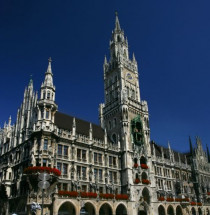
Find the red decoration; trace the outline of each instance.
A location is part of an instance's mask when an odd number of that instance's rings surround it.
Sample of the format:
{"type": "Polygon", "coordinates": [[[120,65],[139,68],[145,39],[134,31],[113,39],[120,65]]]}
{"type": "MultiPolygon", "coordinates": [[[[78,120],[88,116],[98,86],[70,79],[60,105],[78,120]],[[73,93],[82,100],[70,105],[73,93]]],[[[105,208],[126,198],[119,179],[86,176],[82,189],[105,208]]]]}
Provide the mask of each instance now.
{"type": "Polygon", "coordinates": [[[174,198],[172,198],[168,197],[166,200],[166,201],[171,202],[175,201],[174,200],[174,198]]]}
{"type": "Polygon", "coordinates": [[[210,192],[207,192],[207,195],[210,195],[210,192]]]}
{"type": "Polygon", "coordinates": [[[144,169],[148,169],[148,168],[147,164],[141,164],[141,168],[144,169]]]}
{"type": "Polygon", "coordinates": [[[24,168],[24,173],[27,174],[31,174],[41,172],[46,172],[50,174],[51,173],[52,173],[57,176],[60,176],[61,174],[61,173],[58,169],[49,167],[33,166],[35,167],[29,167],[25,169],[24,168]]]}
{"type": "Polygon", "coordinates": [[[97,197],[97,193],[89,192],[80,192],[80,196],[83,198],[96,198],[97,197]]]}
{"type": "Polygon", "coordinates": [[[134,182],[135,184],[139,184],[140,183],[140,179],[138,178],[136,178],[134,182]]]}
{"type": "Polygon", "coordinates": [[[76,197],[78,197],[78,192],[74,191],[58,191],[58,195],[63,196],[76,197]]]}
{"type": "Polygon", "coordinates": [[[126,194],[116,194],[115,197],[116,200],[128,200],[129,196],[126,194]]]}
{"type": "Polygon", "coordinates": [[[162,196],[157,199],[160,201],[164,201],[166,199],[162,196]]]}
{"type": "Polygon", "coordinates": [[[181,200],[183,201],[181,202],[189,202],[189,198],[185,198],[181,200]]]}
{"type": "Polygon", "coordinates": [[[150,184],[150,181],[147,179],[142,179],[142,183],[145,184],[150,184]]]}
{"type": "Polygon", "coordinates": [[[198,201],[197,206],[202,206],[202,204],[203,203],[199,202],[198,201]]]}
{"type": "Polygon", "coordinates": [[[181,202],[183,200],[180,198],[176,198],[175,201],[177,202],[181,202]]]}
{"type": "Polygon", "coordinates": [[[191,202],[190,204],[193,206],[197,205],[196,204],[196,202],[191,202]]]}
{"type": "Polygon", "coordinates": [[[114,194],[105,194],[101,193],[100,196],[100,198],[109,199],[113,199],[114,198],[114,194]]]}
{"type": "Polygon", "coordinates": [[[137,168],[138,166],[138,164],[136,163],[134,163],[134,168],[137,168]]]}

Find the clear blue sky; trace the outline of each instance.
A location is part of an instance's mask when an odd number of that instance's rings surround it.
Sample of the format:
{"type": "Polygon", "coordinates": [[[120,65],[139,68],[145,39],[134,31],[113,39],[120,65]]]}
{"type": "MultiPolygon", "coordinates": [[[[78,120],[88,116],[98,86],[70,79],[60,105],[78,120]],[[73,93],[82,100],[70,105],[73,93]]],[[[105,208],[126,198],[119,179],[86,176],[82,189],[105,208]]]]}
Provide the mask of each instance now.
{"type": "Polygon", "coordinates": [[[47,59],[51,56],[53,60],[52,66],[56,88],[56,101],[59,107],[59,111],[93,122],[98,123],[98,104],[103,102],[103,72],[102,67],[105,54],[109,54],[109,42],[114,25],[114,11],[118,11],[121,26],[128,38],[130,53],[134,52],[139,65],[141,98],[147,101],[149,106],[151,133],[151,139],[165,146],[169,140],[172,147],[178,151],[188,151],[188,135],[192,136],[193,142],[196,135],[200,136],[204,145],[209,144],[210,140],[210,95],[210,15],[209,11],[210,1],[206,0],[197,1],[193,0],[135,0],[131,1],[113,0],[64,0],[60,1],[50,0],[25,1],[21,0],[0,0],[0,69],[1,79],[0,121],[2,127],[5,120],[11,115],[14,123],[16,117],[17,109],[22,102],[24,89],[28,82],[32,73],[35,89],[39,90],[48,63],[47,59]]]}

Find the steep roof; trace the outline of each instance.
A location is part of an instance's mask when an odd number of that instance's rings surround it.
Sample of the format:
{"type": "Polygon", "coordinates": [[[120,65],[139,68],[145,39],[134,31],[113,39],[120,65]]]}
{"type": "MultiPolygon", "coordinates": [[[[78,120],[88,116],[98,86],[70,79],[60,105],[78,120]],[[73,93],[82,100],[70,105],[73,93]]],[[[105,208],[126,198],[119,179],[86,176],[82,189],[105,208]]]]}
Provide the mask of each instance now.
{"type": "MultiPolygon", "coordinates": [[[[55,124],[56,124],[58,128],[66,129],[67,130],[72,131],[73,117],[74,119],[74,117],[60,112],[56,112],[55,117],[55,124]]],[[[76,126],[76,133],[81,134],[88,136],[89,136],[90,122],[83,120],[79,119],[75,117],[76,126]]],[[[93,138],[104,140],[104,132],[103,128],[102,128],[98,125],[92,123],[92,126],[93,138]]]]}

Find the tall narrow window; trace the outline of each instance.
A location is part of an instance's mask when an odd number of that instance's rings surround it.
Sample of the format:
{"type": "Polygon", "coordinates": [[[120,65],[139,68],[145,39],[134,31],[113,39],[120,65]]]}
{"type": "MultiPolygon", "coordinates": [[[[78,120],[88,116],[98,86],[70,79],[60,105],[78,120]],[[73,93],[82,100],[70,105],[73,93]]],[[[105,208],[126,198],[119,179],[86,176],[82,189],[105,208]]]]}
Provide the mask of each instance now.
{"type": "Polygon", "coordinates": [[[43,99],[45,99],[46,95],[45,91],[43,91],[43,99]]]}
{"type": "Polygon", "coordinates": [[[49,119],[49,110],[46,110],[46,119],[49,119]]]}
{"type": "Polygon", "coordinates": [[[48,148],[48,139],[44,139],[44,150],[47,150],[48,148]]]}
{"type": "Polygon", "coordinates": [[[43,166],[46,167],[47,165],[47,159],[43,159],[43,166]]]}
{"type": "Polygon", "coordinates": [[[86,167],[82,167],[82,177],[84,181],[86,178],[86,167]]]}
{"type": "Polygon", "coordinates": [[[58,155],[62,155],[62,145],[59,144],[58,147],[57,153],[58,155]]]}
{"type": "Polygon", "coordinates": [[[64,156],[68,156],[68,146],[64,146],[64,156]]]}
{"type": "Polygon", "coordinates": [[[77,177],[79,177],[80,179],[81,175],[81,166],[77,166],[77,177]]]}
{"type": "Polygon", "coordinates": [[[77,160],[79,160],[80,162],[81,158],[81,149],[77,149],[77,160]]]}
{"type": "Polygon", "coordinates": [[[58,162],[57,164],[57,168],[59,171],[63,171],[61,169],[62,164],[58,162]]]}
{"type": "Polygon", "coordinates": [[[113,174],[110,170],[109,172],[109,176],[110,182],[111,184],[113,180],[113,174]]]}
{"type": "Polygon", "coordinates": [[[82,160],[85,161],[86,161],[86,150],[82,150],[82,160]]]}
{"type": "Polygon", "coordinates": [[[98,154],[98,160],[100,165],[102,165],[102,154],[98,154]]]}
{"type": "Polygon", "coordinates": [[[94,176],[96,180],[98,177],[98,169],[94,169],[94,176]]]}
{"type": "Polygon", "coordinates": [[[68,164],[63,163],[63,175],[67,175],[67,172],[68,164]]]}
{"type": "Polygon", "coordinates": [[[94,163],[97,163],[97,153],[94,153],[94,163]]]}
{"type": "Polygon", "coordinates": [[[49,101],[50,97],[50,92],[47,92],[47,98],[49,101]]]}
{"type": "Polygon", "coordinates": [[[102,169],[99,169],[99,181],[102,181],[102,169]]]}

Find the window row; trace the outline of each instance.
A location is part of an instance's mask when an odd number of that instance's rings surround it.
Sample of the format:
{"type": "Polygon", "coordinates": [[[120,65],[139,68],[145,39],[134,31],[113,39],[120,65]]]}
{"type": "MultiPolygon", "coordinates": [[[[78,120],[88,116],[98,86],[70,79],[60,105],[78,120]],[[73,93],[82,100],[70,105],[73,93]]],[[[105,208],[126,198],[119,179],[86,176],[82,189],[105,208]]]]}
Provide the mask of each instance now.
{"type": "MultiPolygon", "coordinates": [[[[83,180],[87,180],[87,167],[78,165],[76,168],[76,177],[83,180]]],[[[57,162],[57,169],[61,171],[62,177],[68,177],[68,164],[65,163],[57,162]]],[[[94,180],[101,182],[103,181],[103,170],[99,168],[94,168],[93,172],[94,176],[94,180]]],[[[109,182],[112,183],[117,183],[117,172],[113,171],[109,171],[109,182]]],[[[44,160],[43,158],[43,162],[44,164],[44,160]]]]}
{"type": "MultiPolygon", "coordinates": [[[[68,183],[60,183],[56,186],[58,186],[58,190],[70,191],[74,191],[77,190],[76,187],[73,187],[75,186],[68,183]]],[[[92,192],[96,192],[96,191],[93,187],[86,185],[81,185],[81,191],[84,192],[88,192],[88,191],[92,192]]],[[[99,189],[99,193],[104,193],[107,192],[105,193],[109,192],[112,193],[112,191],[109,191],[104,188],[106,187],[101,187],[100,185],[99,189]]],[[[114,190],[115,194],[118,194],[118,188],[117,188],[114,190]]]]}

